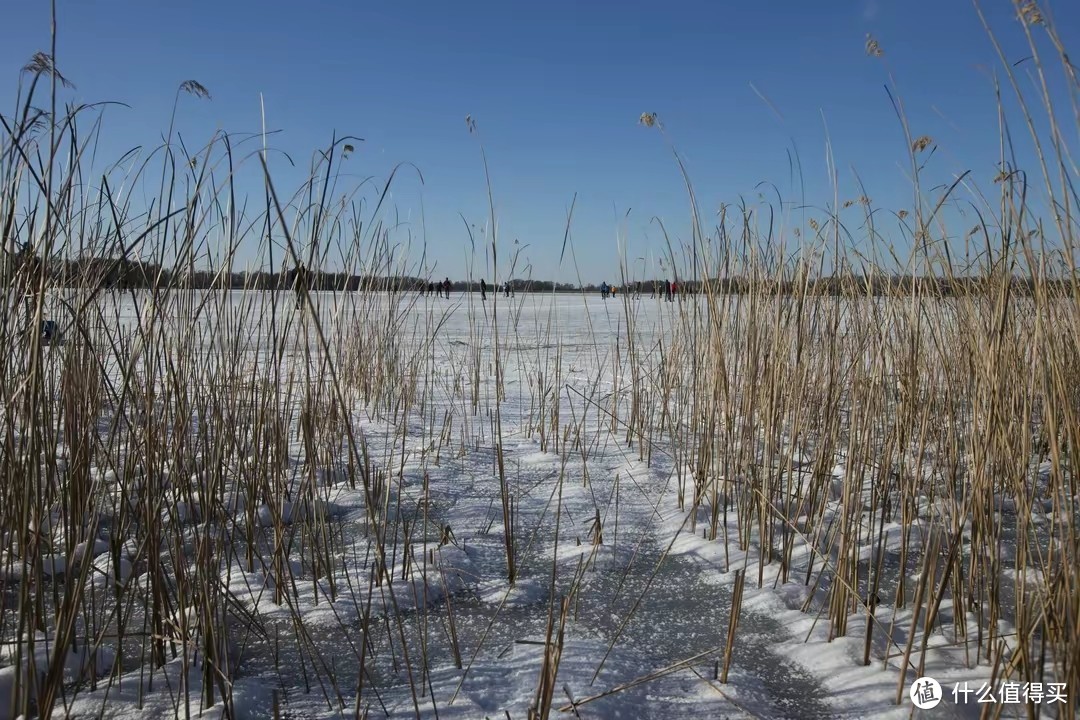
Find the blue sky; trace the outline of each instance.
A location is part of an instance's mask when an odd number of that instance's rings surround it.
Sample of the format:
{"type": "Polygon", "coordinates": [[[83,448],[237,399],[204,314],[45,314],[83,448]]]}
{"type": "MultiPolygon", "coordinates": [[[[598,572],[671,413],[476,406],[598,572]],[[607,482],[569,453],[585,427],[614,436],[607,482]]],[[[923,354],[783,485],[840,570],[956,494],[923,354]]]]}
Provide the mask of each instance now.
{"type": "MultiPolygon", "coordinates": [[[[789,150],[800,153],[808,204],[823,204],[832,198],[826,162],[826,126],[840,177],[841,200],[858,196],[852,170],[857,170],[876,206],[898,209],[911,206],[904,139],[883,87],[892,70],[916,135],[931,135],[940,146],[927,171],[939,183],[968,168],[986,185],[995,173],[997,134],[995,103],[988,71],[1000,66],[970,2],[963,0],[858,0],[854,2],[639,2],[434,2],[339,3],[230,0],[164,3],[141,0],[60,1],[58,66],[77,86],[67,97],[81,101],[117,100],[132,106],[107,110],[99,155],[115,157],[134,145],[157,146],[166,132],[177,83],[194,78],[212,91],[213,101],[182,98],[177,127],[192,146],[205,142],[218,128],[234,132],[259,130],[261,92],[276,145],[303,164],[336,132],[366,138],[348,162],[349,173],[384,177],[397,162],[413,162],[425,176],[423,188],[410,172],[394,187],[394,204],[420,240],[422,203],[428,254],[439,275],[463,276],[468,240],[459,213],[480,227],[487,218],[485,181],[478,140],[467,133],[464,116],[474,116],[489,160],[502,248],[519,239],[537,277],[574,278],[574,268],[558,263],[567,209],[577,193],[572,239],[583,279],[616,278],[617,230],[624,232],[628,258],[655,257],[664,247],[655,215],[677,239],[688,240],[689,208],[679,173],[665,138],[636,124],[641,112],[656,111],[687,166],[705,216],[713,217],[721,202],[754,201],[760,181],[771,181],[792,204],[802,201],[789,171],[789,150]],[[886,63],[867,57],[863,48],[868,31],[882,43],[886,63]],[[753,90],[767,96],[778,115],[753,90]]],[[[48,2],[9,6],[0,34],[0,109],[11,112],[20,69],[34,51],[48,48],[48,2]]],[[[1027,55],[1010,1],[984,0],[985,10],[1012,58],[1027,55]]],[[[1061,2],[1049,8],[1066,40],[1077,35],[1080,9],[1061,2]]],[[[301,180],[279,157],[272,168],[283,190],[301,180]]],[[[251,246],[242,261],[258,264],[251,246]]]]}

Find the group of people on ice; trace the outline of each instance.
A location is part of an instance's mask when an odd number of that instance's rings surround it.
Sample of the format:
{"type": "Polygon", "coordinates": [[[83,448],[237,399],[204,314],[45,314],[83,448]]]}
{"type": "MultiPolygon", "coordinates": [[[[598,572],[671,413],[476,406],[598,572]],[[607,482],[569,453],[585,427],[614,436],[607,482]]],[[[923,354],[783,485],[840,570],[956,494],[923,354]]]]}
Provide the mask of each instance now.
{"type": "Polygon", "coordinates": [[[673,281],[669,281],[665,279],[658,287],[657,282],[653,282],[652,297],[656,297],[659,295],[663,295],[665,300],[669,302],[673,301],[679,290],[677,283],[673,281]]]}
{"type": "MultiPolygon", "coordinates": [[[[680,292],[694,294],[693,288],[680,288],[677,283],[666,279],[662,281],[653,281],[651,285],[651,297],[673,302],[680,292]]],[[[420,296],[432,296],[450,298],[452,283],[448,277],[440,282],[429,281],[425,284],[420,284],[420,296]]],[[[508,298],[516,295],[516,290],[509,280],[498,285],[490,286],[483,277],[479,281],[479,289],[482,301],[487,299],[489,290],[496,293],[501,292],[508,298]]],[[[642,292],[642,282],[638,281],[632,286],[620,288],[603,281],[599,288],[601,296],[605,300],[610,297],[616,297],[619,292],[631,292],[636,296],[640,296],[642,292]]]]}
{"type": "MultiPolygon", "coordinates": [[[[516,295],[516,291],[509,281],[505,281],[499,288],[492,287],[494,292],[503,292],[504,296],[508,298],[516,295]]],[[[482,301],[486,300],[488,289],[488,285],[485,279],[481,278],[479,283],[482,301]]]]}
{"type": "MultiPolygon", "coordinates": [[[[426,284],[420,284],[420,292],[421,296],[430,296],[450,298],[452,284],[448,277],[441,282],[436,282],[430,281],[426,284]]],[[[502,291],[507,298],[516,296],[516,290],[510,282],[506,280],[495,292],[502,291]]],[[[485,279],[480,279],[479,286],[482,300],[486,300],[489,288],[488,284],[485,279]]]]}
{"type": "MultiPolygon", "coordinates": [[[[652,298],[660,297],[670,302],[678,295],[679,289],[677,283],[667,280],[660,282],[654,281],[652,284],[652,298]]],[[[615,297],[618,291],[617,286],[609,285],[606,281],[601,283],[600,288],[601,298],[606,299],[609,297],[615,297]]],[[[640,296],[641,292],[641,281],[636,282],[634,292],[636,296],[640,296]]]]}
{"type": "Polygon", "coordinates": [[[601,283],[600,288],[601,297],[604,299],[615,296],[617,292],[617,286],[609,286],[606,281],[601,283]]]}
{"type": "Polygon", "coordinates": [[[452,286],[451,282],[448,277],[441,282],[437,282],[429,281],[426,286],[421,285],[420,290],[421,295],[433,295],[437,297],[444,297],[449,299],[452,286]]]}

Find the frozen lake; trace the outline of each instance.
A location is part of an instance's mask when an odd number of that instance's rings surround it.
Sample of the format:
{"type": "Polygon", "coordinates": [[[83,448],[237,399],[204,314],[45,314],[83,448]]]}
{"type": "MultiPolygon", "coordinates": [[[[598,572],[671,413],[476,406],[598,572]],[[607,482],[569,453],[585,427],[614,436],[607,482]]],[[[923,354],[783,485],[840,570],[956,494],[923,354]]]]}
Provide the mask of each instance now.
{"type": "MultiPolygon", "coordinates": [[[[66,341],[46,348],[46,396],[59,399],[53,446],[41,448],[42,475],[55,486],[27,513],[43,537],[40,564],[13,550],[5,555],[5,619],[30,575],[49,608],[77,596],[77,606],[44,612],[34,656],[47,667],[57,617],[73,617],[76,645],[96,648],[93,662],[75,652],[57,715],[154,718],[163,714],[251,717],[527,717],[531,706],[551,707],[552,716],[620,718],[721,717],[909,717],[907,689],[919,669],[943,684],[988,682],[992,673],[971,639],[988,620],[947,602],[908,660],[899,705],[895,699],[919,596],[920,557],[941,540],[934,499],[918,492],[885,512],[880,498],[903,492],[899,484],[875,491],[873,458],[856,473],[847,432],[874,425],[838,403],[871,397],[856,378],[870,357],[889,371],[873,385],[876,419],[904,401],[893,374],[903,357],[869,344],[859,334],[870,312],[824,298],[808,311],[787,300],[757,306],[742,298],[620,296],[453,294],[449,299],[411,293],[314,293],[305,301],[289,293],[135,293],[50,301],[66,341]],[[842,388],[829,390],[813,373],[830,366],[830,352],[843,363],[842,388]],[[866,639],[871,566],[877,568],[872,637],[866,639]],[[796,310],[799,333],[775,331],[796,310]],[[833,567],[847,552],[853,560],[840,581],[833,567]],[[836,611],[836,582],[853,583],[836,611]],[[825,442],[832,416],[840,442],[825,442]],[[851,525],[847,543],[833,532],[851,525]],[[74,434],[78,420],[94,430],[74,434]]],[[[5,624],[0,719],[15,693],[17,628],[5,624]]],[[[1037,553],[1058,501],[1034,493],[1033,548],[1037,553]]],[[[907,327],[895,313],[880,320],[882,347],[907,327]]],[[[939,716],[978,717],[981,706],[945,702],[939,716]]],[[[1004,500],[998,510],[1009,524],[1018,514],[1004,500]]],[[[27,542],[8,522],[8,543],[27,542]]],[[[1035,463],[1033,478],[1051,472],[1035,463]]]]}

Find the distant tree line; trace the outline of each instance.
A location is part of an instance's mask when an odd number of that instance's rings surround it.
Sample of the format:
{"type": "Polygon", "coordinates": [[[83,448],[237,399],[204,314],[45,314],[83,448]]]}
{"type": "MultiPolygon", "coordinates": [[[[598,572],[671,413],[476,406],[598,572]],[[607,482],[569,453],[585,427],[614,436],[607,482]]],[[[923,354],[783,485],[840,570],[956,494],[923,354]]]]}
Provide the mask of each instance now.
{"type": "MultiPolygon", "coordinates": [[[[120,290],[165,287],[192,289],[294,291],[305,287],[311,291],[381,291],[420,292],[432,283],[441,285],[443,278],[425,278],[401,275],[363,275],[340,272],[312,271],[300,266],[279,272],[245,271],[224,273],[220,271],[170,268],[134,259],[118,258],[85,257],[76,259],[51,261],[44,266],[52,287],[84,287],[89,286],[120,290]]],[[[514,292],[555,292],[578,291],[576,285],[545,280],[513,279],[508,282],[514,292]]],[[[5,253],[15,261],[9,266],[13,274],[25,276],[38,274],[42,266],[41,259],[29,252],[19,251],[13,255],[5,253]]],[[[480,278],[468,280],[451,280],[451,292],[480,291],[480,278]]],[[[488,282],[488,288],[495,291],[494,283],[488,282]]]]}
{"type": "MultiPolygon", "coordinates": [[[[444,278],[362,275],[339,272],[312,271],[301,267],[278,272],[254,271],[224,273],[207,270],[177,270],[135,259],[85,257],[75,259],[51,261],[44,266],[52,287],[97,287],[122,290],[161,287],[193,289],[295,291],[305,287],[311,291],[367,291],[424,292],[430,284],[440,285],[444,278]]],[[[794,295],[805,291],[812,295],[858,297],[921,294],[949,296],[982,292],[998,285],[998,279],[974,276],[955,278],[883,274],[870,277],[852,275],[803,279],[788,279],[764,277],[733,277],[687,281],[674,278],[677,294],[748,294],[794,295]]],[[[600,283],[576,284],[546,280],[514,279],[508,282],[513,292],[551,293],[558,292],[599,293],[600,283]]],[[[43,261],[25,248],[14,253],[5,252],[9,272],[26,277],[40,272],[43,261]]],[[[668,278],[614,283],[620,293],[664,294],[668,278]]],[[[480,278],[451,281],[451,292],[479,292],[480,278]]],[[[1012,289],[1019,294],[1031,294],[1036,284],[1032,278],[1013,277],[1012,289]]],[[[1046,286],[1062,290],[1071,285],[1069,278],[1058,277],[1046,282],[1046,286]]],[[[489,291],[495,292],[504,289],[488,282],[489,291]]]]}
{"type": "MultiPolygon", "coordinates": [[[[801,279],[781,279],[766,277],[731,277],[702,280],[685,281],[680,279],[668,280],[631,281],[621,285],[614,283],[619,293],[650,295],[666,293],[667,283],[674,282],[677,294],[737,294],[796,295],[805,291],[808,295],[844,297],[856,297],[923,294],[945,297],[980,293],[999,286],[999,279],[973,276],[951,278],[903,275],[876,275],[871,277],[852,275],[848,276],[801,279]]],[[[1036,281],[1029,277],[1014,276],[1011,281],[1012,290],[1018,294],[1026,295],[1034,293],[1036,281]]],[[[1043,288],[1063,290],[1072,287],[1072,280],[1059,277],[1045,280],[1043,288]]],[[[581,286],[582,291],[599,293],[601,289],[599,283],[581,286]]]]}

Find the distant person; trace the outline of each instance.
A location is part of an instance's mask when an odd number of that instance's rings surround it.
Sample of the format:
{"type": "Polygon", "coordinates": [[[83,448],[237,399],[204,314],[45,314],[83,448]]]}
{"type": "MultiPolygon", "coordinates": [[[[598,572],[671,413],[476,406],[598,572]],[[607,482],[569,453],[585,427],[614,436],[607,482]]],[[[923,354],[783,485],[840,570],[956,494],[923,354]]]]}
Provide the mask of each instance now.
{"type": "Polygon", "coordinates": [[[610,291],[611,297],[615,297],[617,289],[617,287],[615,286],[611,286],[610,291]]]}
{"type": "Polygon", "coordinates": [[[641,292],[641,281],[636,281],[635,295],[640,298],[641,292]]]}
{"type": "Polygon", "coordinates": [[[301,264],[296,270],[293,276],[293,284],[292,289],[294,293],[296,301],[296,305],[298,309],[302,307],[304,292],[306,290],[305,285],[307,281],[307,276],[304,268],[301,264]]]}
{"type": "Polygon", "coordinates": [[[480,281],[480,285],[481,297],[482,301],[486,301],[487,288],[487,284],[485,279],[481,278],[480,281]]]}
{"type": "Polygon", "coordinates": [[[55,320],[47,319],[42,321],[41,326],[41,339],[44,344],[51,344],[59,339],[59,327],[55,320]]]}
{"type": "Polygon", "coordinates": [[[679,287],[676,282],[672,282],[671,288],[672,296],[673,301],[677,296],[679,291],[679,287]]]}
{"type": "Polygon", "coordinates": [[[443,282],[443,290],[445,294],[446,299],[450,299],[451,283],[448,277],[446,277],[443,282]]]}
{"type": "Polygon", "coordinates": [[[673,284],[669,280],[665,279],[664,283],[666,292],[666,300],[670,302],[671,300],[672,302],[673,284]]]}
{"type": "Polygon", "coordinates": [[[505,297],[509,298],[511,294],[511,287],[509,282],[507,281],[504,285],[504,287],[505,297]]]}
{"type": "Polygon", "coordinates": [[[654,280],[651,284],[651,297],[654,298],[657,296],[657,282],[654,280]]]}
{"type": "Polygon", "coordinates": [[[606,299],[608,295],[609,290],[609,286],[607,285],[606,281],[601,283],[600,290],[602,299],[606,299]]]}
{"type": "Polygon", "coordinates": [[[428,295],[434,295],[435,293],[435,286],[433,282],[429,281],[428,284],[428,295]]]}

